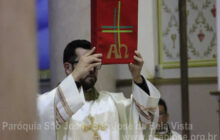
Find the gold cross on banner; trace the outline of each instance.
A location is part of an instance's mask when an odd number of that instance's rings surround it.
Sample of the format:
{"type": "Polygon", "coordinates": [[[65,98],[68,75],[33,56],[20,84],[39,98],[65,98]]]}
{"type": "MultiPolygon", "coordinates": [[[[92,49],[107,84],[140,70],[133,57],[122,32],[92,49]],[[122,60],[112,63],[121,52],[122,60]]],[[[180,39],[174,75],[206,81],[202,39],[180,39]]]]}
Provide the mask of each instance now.
{"type": "Polygon", "coordinates": [[[85,132],[92,131],[93,133],[93,140],[101,140],[101,138],[99,134],[98,133],[99,130],[103,131],[106,130],[107,126],[103,124],[100,123],[96,124],[95,125],[95,121],[94,117],[93,117],[89,115],[88,118],[90,120],[91,124],[89,125],[85,125],[85,123],[82,127],[83,132],[85,132]]]}
{"type": "Polygon", "coordinates": [[[120,37],[121,33],[133,33],[133,26],[120,26],[121,12],[121,1],[119,0],[118,3],[118,8],[115,8],[114,11],[114,26],[104,26],[100,27],[104,30],[102,30],[102,33],[114,33],[115,44],[111,44],[108,52],[107,57],[109,60],[111,57],[112,53],[115,54],[115,58],[122,58],[121,49],[122,48],[126,49],[125,50],[125,53],[124,58],[128,58],[129,57],[128,50],[128,46],[125,44],[121,44],[121,40],[120,37]],[[117,21],[117,26],[116,24],[117,21]],[[109,30],[110,29],[112,30],[109,30]]]}

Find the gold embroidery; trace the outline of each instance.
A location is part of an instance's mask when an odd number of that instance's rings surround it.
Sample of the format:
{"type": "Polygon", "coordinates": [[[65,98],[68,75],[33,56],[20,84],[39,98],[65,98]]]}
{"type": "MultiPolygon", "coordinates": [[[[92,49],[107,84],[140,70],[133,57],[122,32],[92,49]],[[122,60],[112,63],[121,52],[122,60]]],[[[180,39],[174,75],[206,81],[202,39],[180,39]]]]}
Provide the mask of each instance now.
{"type": "Polygon", "coordinates": [[[141,110],[146,111],[148,111],[152,113],[155,113],[156,111],[156,107],[150,107],[146,108],[142,105],[138,103],[134,98],[133,100],[137,107],[138,106],[141,110]]]}
{"type": "Polygon", "coordinates": [[[89,125],[85,125],[85,123],[82,127],[82,131],[86,132],[91,131],[93,132],[93,140],[101,140],[101,138],[99,134],[98,133],[99,130],[102,130],[103,131],[107,129],[107,126],[103,124],[100,123],[96,124],[95,125],[95,121],[94,117],[93,117],[89,115],[88,118],[90,120],[91,124],[89,125]]]}
{"type": "Polygon", "coordinates": [[[128,47],[124,44],[120,44],[119,48],[118,50],[115,44],[112,44],[109,49],[107,56],[108,59],[110,59],[112,55],[113,54],[114,54],[114,58],[117,59],[121,59],[122,57],[121,51],[123,47],[124,49],[124,53],[125,51],[124,56],[125,59],[129,57],[128,51],[128,47]]]}
{"type": "Polygon", "coordinates": [[[138,103],[134,98],[133,100],[137,108],[139,113],[145,118],[148,120],[150,120],[152,123],[154,119],[154,114],[156,110],[157,109],[152,107],[146,108],[142,105],[138,103]]]}
{"type": "Polygon", "coordinates": [[[116,59],[117,59],[121,58],[121,54],[119,54],[117,48],[115,44],[112,44],[110,47],[109,51],[108,52],[107,58],[110,59],[112,54],[113,53],[116,59]]]}
{"type": "Polygon", "coordinates": [[[61,101],[63,107],[65,111],[69,116],[70,118],[74,113],[69,106],[67,102],[63,92],[60,87],[59,85],[58,87],[58,94],[61,101]]]}
{"type": "Polygon", "coordinates": [[[120,49],[119,50],[121,56],[121,51],[122,49],[121,48],[124,48],[125,50],[124,58],[128,58],[129,56],[128,52],[128,48],[127,45],[123,44],[122,43],[119,47],[120,49]]]}

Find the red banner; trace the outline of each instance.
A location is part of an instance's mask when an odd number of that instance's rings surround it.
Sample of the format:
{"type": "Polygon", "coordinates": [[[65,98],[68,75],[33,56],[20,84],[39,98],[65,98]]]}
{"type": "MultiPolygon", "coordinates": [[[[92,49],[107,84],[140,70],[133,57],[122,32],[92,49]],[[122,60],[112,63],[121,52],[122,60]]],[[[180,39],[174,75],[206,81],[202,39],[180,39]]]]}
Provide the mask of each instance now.
{"type": "Polygon", "coordinates": [[[91,41],[93,46],[96,46],[96,53],[103,53],[102,62],[104,64],[124,64],[134,62],[133,55],[134,57],[134,52],[137,48],[137,36],[138,14],[138,0],[91,0],[91,41]]]}

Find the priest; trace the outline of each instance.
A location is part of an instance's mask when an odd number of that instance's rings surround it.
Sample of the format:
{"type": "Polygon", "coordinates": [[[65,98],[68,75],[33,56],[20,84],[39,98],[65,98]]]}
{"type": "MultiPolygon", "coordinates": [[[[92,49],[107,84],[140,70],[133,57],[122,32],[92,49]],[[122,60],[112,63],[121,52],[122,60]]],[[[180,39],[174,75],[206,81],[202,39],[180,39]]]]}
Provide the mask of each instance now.
{"type": "Polygon", "coordinates": [[[171,129],[168,123],[169,115],[167,111],[167,107],[165,101],[161,99],[159,101],[159,119],[157,128],[155,133],[154,140],[182,140],[182,136],[178,133],[176,131],[172,130],[171,129]]]}
{"type": "Polygon", "coordinates": [[[83,40],[77,40],[70,42],[64,50],[63,61],[65,72],[67,76],[56,88],[51,91],[39,96],[38,99],[38,112],[40,120],[40,140],[86,140],[90,139],[95,140],[121,140],[125,139],[134,140],[144,140],[153,138],[154,132],[155,131],[158,119],[158,103],[160,96],[159,91],[148,81],[141,75],[141,72],[144,61],[140,53],[136,50],[134,57],[135,62],[128,65],[130,71],[133,79],[132,92],[130,99],[124,97],[122,93],[114,93],[106,91],[97,91],[94,86],[96,82],[98,71],[100,67],[102,59],[102,54],[98,53],[94,53],[96,48],[95,47],[91,48],[90,42],[83,40]]]}

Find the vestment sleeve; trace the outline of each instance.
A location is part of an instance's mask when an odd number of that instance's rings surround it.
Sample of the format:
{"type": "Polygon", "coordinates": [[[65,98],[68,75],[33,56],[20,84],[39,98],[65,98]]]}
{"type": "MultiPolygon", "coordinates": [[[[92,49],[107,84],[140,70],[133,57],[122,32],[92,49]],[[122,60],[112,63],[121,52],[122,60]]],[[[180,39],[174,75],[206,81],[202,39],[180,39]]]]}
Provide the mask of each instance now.
{"type": "Polygon", "coordinates": [[[139,115],[141,123],[146,124],[150,124],[153,122],[158,121],[154,119],[158,119],[158,112],[157,107],[158,109],[158,104],[160,96],[160,94],[158,90],[148,81],[146,79],[146,83],[148,87],[149,91],[148,95],[144,90],[134,83],[133,84],[133,88],[132,92],[133,98],[132,100],[135,106],[134,108],[139,115]]]}
{"type": "Polygon", "coordinates": [[[61,124],[65,122],[70,119],[75,112],[82,107],[85,101],[83,93],[79,92],[79,90],[76,85],[75,81],[72,75],[71,74],[63,80],[59,85],[57,88],[55,99],[56,121],[59,124],[61,124]]]}

